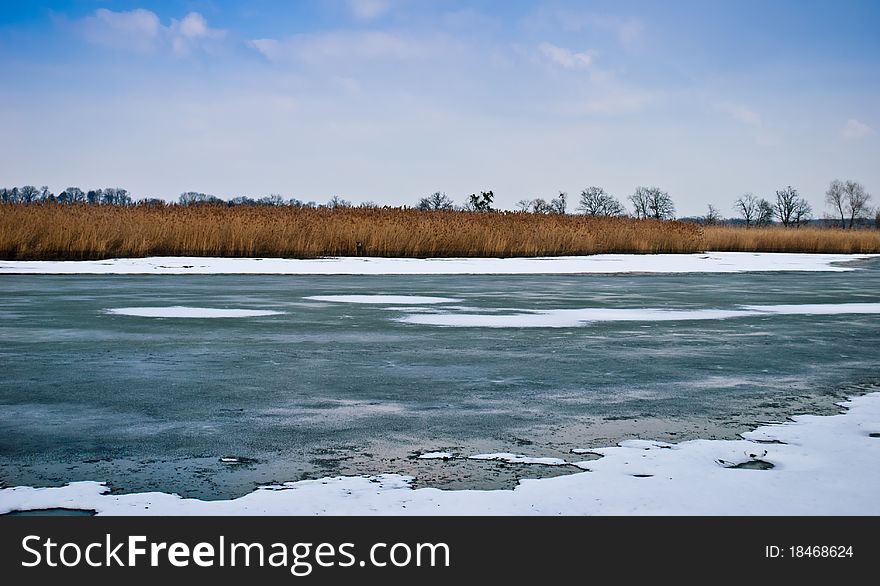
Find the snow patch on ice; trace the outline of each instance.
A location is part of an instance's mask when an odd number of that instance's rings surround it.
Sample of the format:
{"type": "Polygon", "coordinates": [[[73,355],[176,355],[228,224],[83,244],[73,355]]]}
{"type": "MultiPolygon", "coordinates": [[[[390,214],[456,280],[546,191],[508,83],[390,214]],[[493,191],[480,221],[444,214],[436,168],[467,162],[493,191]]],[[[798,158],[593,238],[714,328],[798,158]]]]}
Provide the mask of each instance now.
{"type": "Polygon", "coordinates": [[[271,310],[229,309],[173,306],[169,307],[129,307],[106,309],[105,314],[160,318],[231,318],[258,317],[282,314],[284,312],[271,310]]]}
{"type": "Polygon", "coordinates": [[[344,303],[367,304],[383,304],[412,305],[435,304],[457,302],[461,299],[440,297],[405,295],[327,295],[325,296],[311,296],[304,298],[309,300],[344,303]]]}
{"type": "Polygon", "coordinates": [[[532,457],[524,455],[508,453],[489,453],[485,454],[480,454],[469,456],[470,460],[484,460],[501,461],[513,464],[534,464],[556,466],[569,464],[566,460],[558,458],[548,457],[532,457]]]}
{"type": "Polygon", "coordinates": [[[880,303],[842,303],[838,304],[771,305],[755,305],[741,306],[737,309],[707,309],[681,310],[646,308],[596,308],[539,310],[521,310],[517,313],[502,315],[489,315],[481,313],[462,313],[448,312],[426,313],[411,313],[394,319],[403,323],[448,327],[525,328],[561,328],[582,326],[597,322],[649,322],[714,320],[771,315],[831,315],[854,314],[880,314],[880,303]]]}
{"type": "Polygon", "coordinates": [[[432,452],[423,453],[418,456],[418,459],[439,459],[446,460],[454,458],[454,454],[449,452],[441,451],[436,451],[432,452]]]}

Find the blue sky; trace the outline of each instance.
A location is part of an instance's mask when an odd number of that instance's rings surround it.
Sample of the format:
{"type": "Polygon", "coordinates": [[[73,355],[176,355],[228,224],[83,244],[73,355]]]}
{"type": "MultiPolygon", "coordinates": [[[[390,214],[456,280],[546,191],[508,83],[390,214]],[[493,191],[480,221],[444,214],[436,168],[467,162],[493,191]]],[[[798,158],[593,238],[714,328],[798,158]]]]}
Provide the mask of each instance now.
{"type": "Polygon", "coordinates": [[[880,3],[795,1],[673,2],[330,0],[309,2],[186,0],[160,2],[71,0],[63,2],[0,2],[0,74],[6,82],[0,97],[0,123],[6,139],[0,146],[0,185],[47,184],[53,189],[120,185],[136,195],[174,199],[181,191],[198,190],[225,197],[274,193],[320,202],[336,195],[355,201],[413,205],[419,197],[440,190],[462,203],[469,192],[492,188],[501,207],[513,208],[518,200],[568,193],[572,201],[585,186],[600,185],[623,200],[638,185],[658,185],[671,193],[679,215],[703,214],[709,202],[731,216],[733,199],[748,191],[766,197],[787,184],[797,187],[821,214],[825,187],[834,178],[859,180],[880,200],[880,3]]]}

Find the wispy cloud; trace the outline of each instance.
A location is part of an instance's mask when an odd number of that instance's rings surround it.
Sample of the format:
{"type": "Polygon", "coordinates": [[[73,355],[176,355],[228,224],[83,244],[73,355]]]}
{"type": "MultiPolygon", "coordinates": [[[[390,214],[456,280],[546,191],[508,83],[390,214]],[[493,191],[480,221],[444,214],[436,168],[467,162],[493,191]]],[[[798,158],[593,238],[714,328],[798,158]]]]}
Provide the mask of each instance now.
{"type": "Polygon", "coordinates": [[[152,11],[141,9],[124,12],[116,12],[106,9],[98,9],[93,16],[85,17],[80,23],[83,34],[88,41],[100,45],[116,48],[144,52],[155,50],[159,44],[162,27],[159,17],[152,11]]]}
{"type": "Polygon", "coordinates": [[[717,109],[730,115],[742,123],[749,126],[758,127],[762,126],[761,116],[751,108],[743,104],[730,102],[721,102],[715,105],[717,109]]]}
{"type": "Polygon", "coordinates": [[[782,142],[780,137],[774,132],[768,129],[761,115],[751,107],[745,104],[727,101],[723,101],[714,104],[715,109],[728,115],[747,127],[754,133],[753,137],[756,144],[763,147],[777,146],[782,142]]]}
{"type": "Polygon", "coordinates": [[[866,124],[856,119],[849,119],[841,130],[840,133],[843,138],[849,140],[855,140],[863,138],[874,133],[874,130],[866,124]]]}
{"type": "Polygon", "coordinates": [[[295,62],[318,65],[334,62],[352,62],[368,60],[393,60],[400,61],[417,59],[438,52],[432,40],[421,39],[384,31],[334,31],[325,33],[302,34],[283,39],[257,39],[248,41],[248,45],[260,53],[268,60],[276,63],[295,62]]]}
{"type": "Polygon", "coordinates": [[[380,16],[389,10],[391,4],[390,0],[348,0],[349,8],[356,19],[364,21],[372,20],[380,16]]]}
{"type": "Polygon", "coordinates": [[[207,22],[203,16],[196,12],[190,12],[180,21],[173,19],[171,25],[167,30],[170,37],[174,51],[179,54],[185,54],[202,42],[211,39],[220,39],[225,35],[225,31],[210,28],[207,22]]]}
{"type": "Polygon", "coordinates": [[[582,32],[587,30],[604,31],[613,34],[620,45],[628,47],[634,45],[642,36],[646,27],[642,20],[609,14],[603,14],[574,10],[561,9],[548,12],[540,11],[536,18],[546,24],[571,32],[582,32]]]}
{"type": "Polygon", "coordinates": [[[545,59],[566,69],[586,69],[592,66],[594,62],[595,55],[593,51],[581,52],[577,52],[545,42],[538,45],[538,53],[545,59]]]}
{"type": "Polygon", "coordinates": [[[560,105],[557,110],[560,114],[579,117],[586,116],[612,117],[635,113],[644,109],[655,97],[651,93],[622,88],[600,89],[601,95],[574,102],[568,102],[560,105]]]}
{"type": "Polygon", "coordinates": [[[150,10],[138,9],[127,11],[114,11],[102,8],[97,10],[94,15],[82,19],[76,24],[86,40],[94,44],[116,49],[145,53],[168,49],[179,55],[184,55],[201,46],[207,41],[224,38],[225,31],[211,28],[203,16],[197,12],[190,12],[180,20],[172,19],[169,25],[163,25],[158,15],[150,10]]]}

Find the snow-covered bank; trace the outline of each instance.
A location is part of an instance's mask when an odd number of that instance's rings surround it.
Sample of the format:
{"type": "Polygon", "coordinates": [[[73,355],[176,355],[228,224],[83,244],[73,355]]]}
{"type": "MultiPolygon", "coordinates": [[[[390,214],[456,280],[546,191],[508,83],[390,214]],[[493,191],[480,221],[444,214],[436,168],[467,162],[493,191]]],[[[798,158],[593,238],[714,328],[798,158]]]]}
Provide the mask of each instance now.
{"type": "MultiPolygon", "coordinates": [[[[392,515],[569,515],[592,514],[659,515],[880,515],[880,393],[875,392],[840,404],[849,410],[834,416],[795,416],[792,422],[764,426],[746,434],[742,440],[697,440],[674,444],[639,440],[624,442],[615,447],[588,449],[603,458],[573,463],[586,471],[565,476],[523,481],[513,490],[498,491],[411,489],[409,477],[391,474],[368,477],[337,477],[267,486],[235,500],[209,501],[186,499],[163,493],[109,495],[105,486],[96,482],[79,482],[58,488],[17,487],[0,490],[0,512],[54,508],[85,509],[112,515],[362,515],[369,514],[392,515]]],[[[435,465],[445,465],[439,456],[435,465]]],[[[586,447],[571,451],[582,454],[586,447]]]]}
{"type": "Polygon", "coordinates": [[[666,254],[644,255],[611,254],[587,256],[526,258],[455,258],[431,259],[352,257],[340,257],[315,259],[176,257],[125,258],[96,261],[0,261],[0,274],[278,274],[301,275],[387,275],[398,274],[421,275],[448,274],[566,274],[665,273],[720,273],[786,271],[847,271],[853,269],[839,263],[880,256],[872,255],[766,253],[711,252],[703,254],[666,254]]]}

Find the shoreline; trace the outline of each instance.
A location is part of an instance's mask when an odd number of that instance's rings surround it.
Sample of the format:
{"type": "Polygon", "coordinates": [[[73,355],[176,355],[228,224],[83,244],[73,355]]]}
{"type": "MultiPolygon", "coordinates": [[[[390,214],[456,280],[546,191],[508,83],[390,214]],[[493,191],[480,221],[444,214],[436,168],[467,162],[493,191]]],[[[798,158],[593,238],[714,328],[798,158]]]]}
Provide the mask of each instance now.
{"type": "MultiPolygon", "coordinates": [[[[19,487],[0,489],[0,513],[59,509],[89,511],[105,515],[517,515],[880,515],[880,502],[876,499],[880,478],[880,392],[874,391],[835,403],[844,411],[833,415],[793,415],[789,421],[759,426],[734,440],[699,439],[673,443],[642,439],[621,441],[616,447],[573,448],[569,460],[554,465],[576,466],[583,471],[549,478],[521,480],[513,490],[445,490],[413,487],[413,477],[397,474],[330,477],[264,486],[236,499],[207,501],[158,492],[111,494],[105,484],[86,480],[55,488],[19,487]]],[[[484,454],[476,458],[514,461],[526,454],[484,454]]],[[[547,465],[539,459],[527,459],[537,465],[547,465]]]]}
{"type": "Polygon", "coordinates": [[[0,274],[13,275],[302,275],[527,275],[554,274],[675,274],[797,271],[818,272],[844,272],[856,269],[843,264],[879,258],[880,254],[833,254],[799,253],[706,252],[702,253],[628,254],[603,254],[580,256],[483,258],[474,257],[444,258],[326,257],[313,259],[205,257],[155,257],[73,261],[0,261],[0,274]]]}

